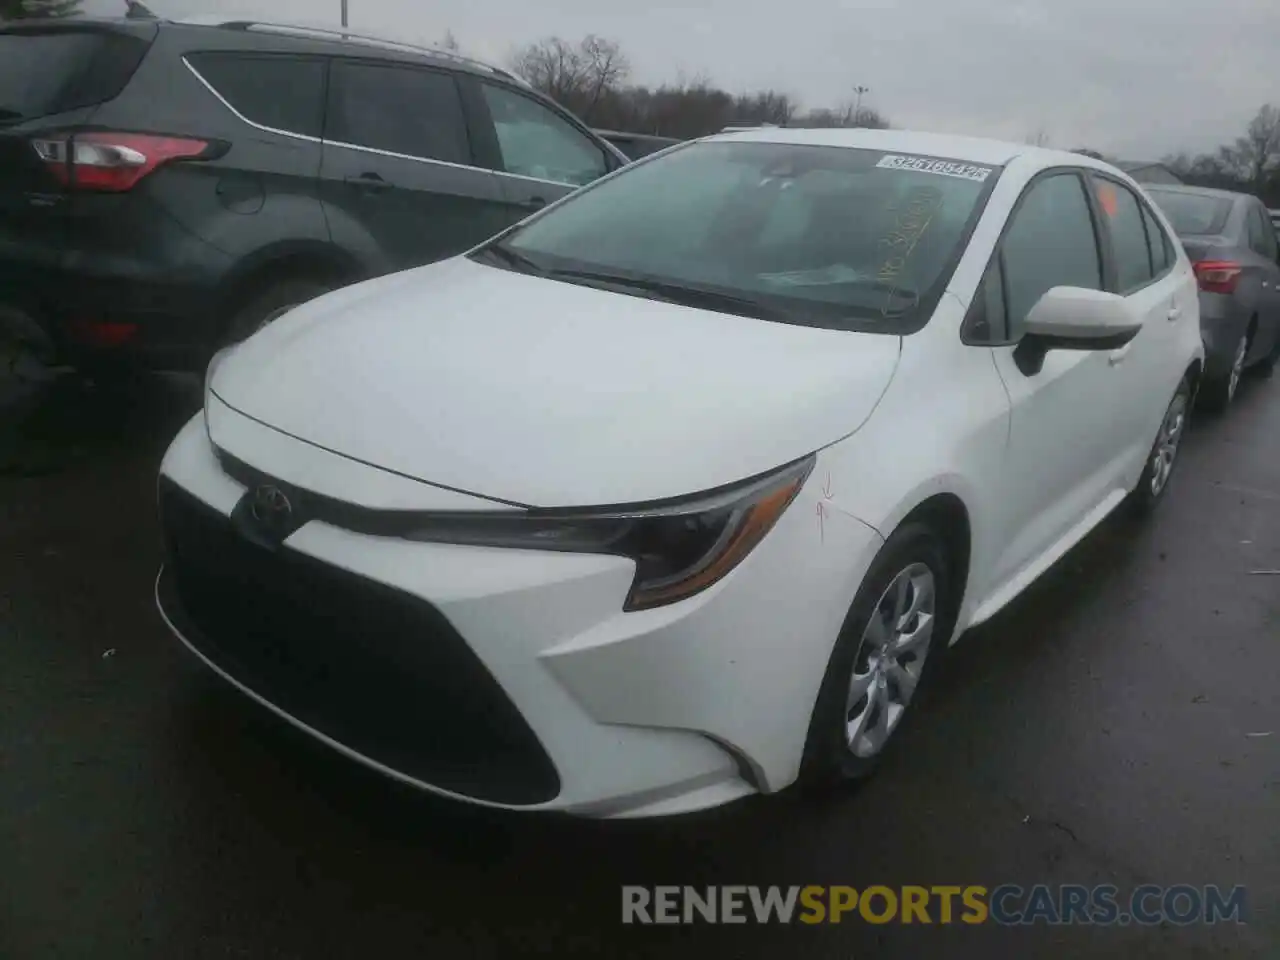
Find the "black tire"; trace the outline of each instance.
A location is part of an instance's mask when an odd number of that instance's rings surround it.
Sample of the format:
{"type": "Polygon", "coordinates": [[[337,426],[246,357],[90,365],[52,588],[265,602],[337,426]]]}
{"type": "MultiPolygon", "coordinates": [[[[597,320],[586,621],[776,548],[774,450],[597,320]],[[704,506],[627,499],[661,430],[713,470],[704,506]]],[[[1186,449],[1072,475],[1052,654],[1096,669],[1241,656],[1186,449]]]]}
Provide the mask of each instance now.
{"type": "Polygon", "coordinates": [[[1149,515],[1163,501],[1178,463],[1182,440],[1185,436],[1191,410],[1191,385],[1185,377],[1180,383],[1167,407],[1156,438],[1151,447],[1137,485],[1129,495],[1128,502],[1132,511],[1140,516],[1149,515]],[[1167,432],[1171,425],[1171,419],[1180,408],[1181,422],[1163,478],[1159,485],[1155,483],[1157,466],[1156,461],[1157,453],[1167,441],[1167,432]]]}
{"type": "Polygon", "coordinates": [[[1211,413],[1222,414],[1228,409],[1233,400],[1244,372],[1243,367],[1237,372],[1233,383],[1233,367],[1238,350],[1243,349],[1247,354],[1250,339],[1249,330],[1242,334],[1226,372],[1212,377],[1206,376],[1198,395],[1197,402],[1203,409],[1211,413]]]}
{"type": "Polygon", "coordinates": [[[909,721],[919,702],[921,692],[930,679],[950,639],[954,615],[952,567],[942,538],[924,522],[909,522],[898,529],[881,548],[863,580],[835,644],[814,709],[807,738],[800,781],[804,787],[825,787],[870,776],[897,740],[903,723],[909,721]],[[934,579],[934,618],[932,635],[921,663],[914,692],[883,746],[873,756],[857,756],[848,739],[850,689],[856,664],[861,674],[869,646],[864,640],[873,617],[880,609],[886,591],[902,573],[918,564],[928,568],[934,579]]]}
{"type": "Polygon", "coordinates": [[[322,281],[303,278],[293,278],[282,280],[260,291],[250,298],[236,313],[228,327],[224,343],[228,344],[242,341],[292,308],[307,302],[331,290],[333,286],[322,281]]]}

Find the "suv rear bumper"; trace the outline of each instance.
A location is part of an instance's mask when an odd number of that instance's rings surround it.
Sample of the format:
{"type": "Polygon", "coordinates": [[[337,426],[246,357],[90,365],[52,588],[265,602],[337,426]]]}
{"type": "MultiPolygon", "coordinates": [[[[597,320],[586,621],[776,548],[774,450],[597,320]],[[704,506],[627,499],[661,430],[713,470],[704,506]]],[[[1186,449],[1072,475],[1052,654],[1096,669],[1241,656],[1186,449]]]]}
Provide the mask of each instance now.
{"type": "Polygon", "coordinates": [[[77,364],[108,360],[161,368],[199,368],[206,361],[217,340],[217,314],[223,282],[232,272],[234,258],[181,225],[156,198],[141,189],[130,194],[78,195],[61,213],[58,229],[0,233],[0,305],[10,305],[36,320],[48,333],[62,361],[77,364]]]}
{"type": "MultiPolygon", "coordinates": [[[[21,256],[0,257],[0,307],[8,307],[34,319],[47,333],[61,361],[76,365],[108,360],[161,369],[199,369],[207,360],[218,340],[217,304],[221,272],[212,269],[196,277],[158,264],[154,266],[107,255],[78,252],[81,268],[63,263],[52,265],[33,250],[21,256]]],[[[206,251],[205,264],[213,265],[206,251]]]]}
{"type": "Polygon", "coordinates": [[[62,290],[49,300],[49,322],[63,356],[72,364],[109,360],[155,368],[196,369],[206,363],[216,340],[216,318],[209,305],[216,298],[216,286],[206,283],[176,283],[130,277],[83,277],[66,272],[62,290]]]}

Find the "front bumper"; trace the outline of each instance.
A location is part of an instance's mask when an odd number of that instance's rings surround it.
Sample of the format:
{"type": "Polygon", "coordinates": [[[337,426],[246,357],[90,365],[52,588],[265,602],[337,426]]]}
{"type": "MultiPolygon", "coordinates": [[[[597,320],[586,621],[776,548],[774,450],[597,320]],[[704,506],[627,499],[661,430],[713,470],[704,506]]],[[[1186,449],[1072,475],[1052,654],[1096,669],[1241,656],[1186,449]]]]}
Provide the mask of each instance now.
{"type": "MultiPolygon", "coordinates": [[[[214,670],[284,718],[361,762],[432,792],[490,806],[562,810],[588,816],[644,816],[696,810],[789,785],[798,771],[813,704],[838,630],[859,582],[881,542],[872,529],[842,514],[815,512],[821,493],[812,479],[763,543],[726,579],[688,601],[653,610],[622,613],[634,566],[624,558],[428,544],[360,534],[312,520],[285,540],[279,552],[288,571],[274,582],[239,556],[232,582],[244,590],[235,609],[182,584],[181,543],[158,583],[158,601],[173,630],[214,670]]],[[[230,515],[247,489],[222,471],[198,416],[177,437],[162,465],[162,486],[193,501],[215,526],[230,515]]],[[[317,457],[334,456],[276,433],[272,475],[297,484],[303,474],[349,481],[360,497],[388,497],[387,474],[335,457],[332,470],[317,471],[317,457]]],[[[237,457],[248,461],[268,428],[247,425],[237,457]]],[[[448,497],[454,507],[459,495],[408,481],[396,493],[448,497]]],[[[197,557],[210,553],[208,539],[187,536],[197,557]]],[[[167,519],[170,536],[185,536],[167,519]]]]}

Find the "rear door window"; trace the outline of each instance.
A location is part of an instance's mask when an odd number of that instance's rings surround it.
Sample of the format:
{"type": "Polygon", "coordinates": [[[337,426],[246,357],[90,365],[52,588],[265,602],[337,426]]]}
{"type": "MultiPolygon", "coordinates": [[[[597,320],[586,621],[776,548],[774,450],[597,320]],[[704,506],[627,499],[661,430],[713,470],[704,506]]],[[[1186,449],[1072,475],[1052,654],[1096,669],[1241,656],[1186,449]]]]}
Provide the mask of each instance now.
{"type": "Polygon", "coordinates": [[[1144,204],[1142,210],[1154,274],[1158,276],[1165,272],[1173,263],[1173,253],[1171,243],[1163,228],[1150,210],[1144,204]]]}
{"type": "Polygon", "coordinates": [[[333,64],[328,123],[325,136],[327,140],[416,158],[471,165],[472,155],[460,93],[452,75],[441,71],[340,60],[333,64]]]}
{"type": "Polygon", "coordinates": [[[323,101],[325,63],[320,59],[288,56],[250,55],[234,53],[200,53],[187,56],[187,60],[205,82],[241,116],[257,125],[279,131],[319,138],[323,131],[323,101]]]}
{"type": "Polygon", "coordinates": [[[0,126],[100,104],[117,97],[147,52],[149,41],[138,36],[88,30],[59,29],[42,32],[27,30],[0,33],[0,126]]]}

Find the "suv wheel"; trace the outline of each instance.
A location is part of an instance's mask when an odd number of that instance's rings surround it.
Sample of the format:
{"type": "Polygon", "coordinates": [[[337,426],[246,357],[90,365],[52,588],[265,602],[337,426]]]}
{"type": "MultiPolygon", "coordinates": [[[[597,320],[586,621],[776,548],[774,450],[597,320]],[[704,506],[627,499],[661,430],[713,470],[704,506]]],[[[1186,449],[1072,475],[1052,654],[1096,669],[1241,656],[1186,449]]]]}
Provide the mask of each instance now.
{"type": "Polygon", "coordinates": [[[279,282],[257,293],[236,313],[228,328],[226,343],[235,343],[246,339],[293,308],[309,301],[331,290],[331,285],[320,281],[304,279],[293,279],[279,282]]]}

